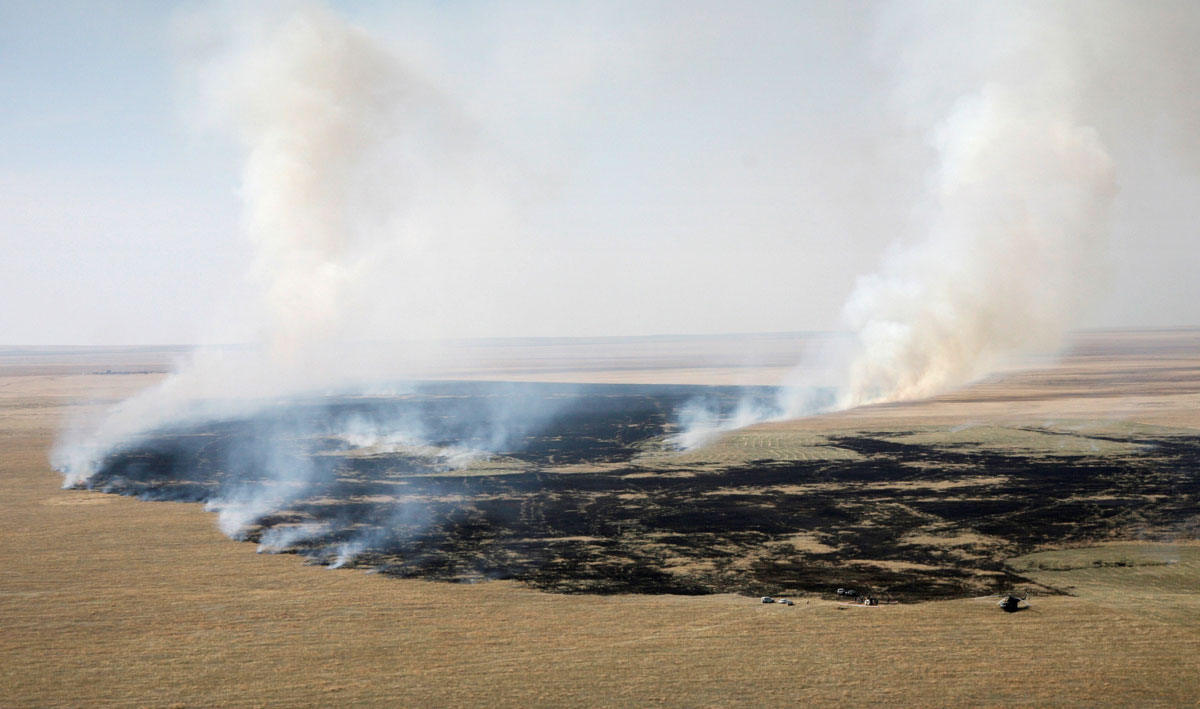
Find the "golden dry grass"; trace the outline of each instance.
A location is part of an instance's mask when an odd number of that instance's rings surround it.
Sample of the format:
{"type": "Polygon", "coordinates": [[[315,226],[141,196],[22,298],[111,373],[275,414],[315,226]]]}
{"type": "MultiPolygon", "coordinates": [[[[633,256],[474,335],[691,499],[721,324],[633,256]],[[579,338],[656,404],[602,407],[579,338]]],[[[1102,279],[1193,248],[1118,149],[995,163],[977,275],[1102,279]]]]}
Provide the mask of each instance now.
{"type": "MultiPolygon", "coordinates": [[[[253,545],[227,541],[199,505],[158,503],[59,489],[59,477],[48,469],[47,452],[62,417],[80,409],[81,394],[112,400],[153,380],[155,375],[96,376],[49,373],[32,363],[0,374],[0,706],[249,706],[452,705],[745,706],[829,704],[1151,706],[1195,705],[1200,697],[1200,625],[1194,604],[1199,571],[1195,562],[1167,567],[1096,567],[1074,572],[1077,596],[1036,598],[1034,612],[1003,614],[993,598],[867,608],[803,599],[790,609],[735,596],[571,596],[546,594],[499,582],[459,586],[400,580],[304,565],[296,556],[255,555],[253,545]],[[1148,574],[1169,574],[1172,600],[1155,605],[1158,593],[1135,591],[1148,574]],[[1129,593],[1144,593],[1138,603],[1123,602],[1129,593]]],[[[1037,393],[1040,374],[1022,377],[1007,393],[992,383],[974,405],[959,399],[841,415],[836,423],[812,419],[795,430],[822,431],[915,418],[930,423],[1016,417],[1027,411],[1055,411],[1053,401],[1011,402],[1012,393],[1037,393]]],[[[1154,397],[1115,392],[1132,419],[1160,425],[1195,425],[1182,409],[1193,395],[1186,386],[1154,397]]],[[[1062,418],[1082,419],[1074,398],[1056,395],[1062,418]]],[[[1106,372],[1104,362],[1088,360],[1077,371],[1106,372]]],[[[1128,362],[1111,355],[1107,367],[1128,368],[1128,362]]]]}
{"type": "Polygon", "coordinates": [[[1109,608],[1120,608],[1167,622],[1176,622],[1200,629],[1200,543],[1189,541],[1168,543],[1136,542],[1119,542],[1079,548],[1050,550],[1027,555],[1011,560],[1008,565],[1024,575],[1109,608]]]}

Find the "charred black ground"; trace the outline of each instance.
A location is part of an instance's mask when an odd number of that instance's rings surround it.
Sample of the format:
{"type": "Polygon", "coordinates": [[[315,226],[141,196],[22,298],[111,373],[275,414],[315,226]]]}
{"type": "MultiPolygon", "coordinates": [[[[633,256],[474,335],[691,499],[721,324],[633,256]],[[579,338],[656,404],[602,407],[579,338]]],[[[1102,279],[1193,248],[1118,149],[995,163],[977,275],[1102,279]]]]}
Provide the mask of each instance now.
{"type": "Polygon", "coordinates": [[[676,461],[662,454],[662,438],[671,432],[680,409],[701,397],[713,410],[729,412],[744,397],[770,399],[769,389],[530,384],[442,383],[417,385],[402,395],[281,403],[254,417],[159,431],[111,455],[88,487],[150,499],[217,501],[255,496],[277,502],[242,533],[247,540],[301,537],[286,548],[328,562],[351,549],[357,554],[348,565],[396,576],[455,581],[510,577],[550,591],[601,593],[830,593],[839,586],[905,601],[973,595],[1034,584],[1005,568],[1004,559],[1047,545],[1160,535],[1195,536],[1200,527],[1200,438],[1174,433],[1091,434],[1037,430],[1040,434],[1082,437],[1096,444],[1118,444],[1119,452],[1063,454],[993,450],[944,442],[917,444],[918,431],[889,430],[826,435],[821,443],[831,455],[810,460],[676,461]],[[336,432],[363,427],[370,430],[408,430],[426,444],[489,451],[466,467],[416,446],[356,449],[336,432]]]}

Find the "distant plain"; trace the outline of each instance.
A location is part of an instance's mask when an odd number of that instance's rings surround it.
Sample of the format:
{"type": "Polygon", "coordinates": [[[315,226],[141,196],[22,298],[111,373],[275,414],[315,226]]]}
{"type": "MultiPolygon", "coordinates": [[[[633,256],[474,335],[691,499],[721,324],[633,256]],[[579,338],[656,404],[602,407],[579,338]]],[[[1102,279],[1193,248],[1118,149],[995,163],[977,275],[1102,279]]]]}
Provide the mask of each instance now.
{"type": "MultiPolygon", "coordinates": [[[[1200,574],[1195,518],[1168,526],[1113,530],[1112,538],[1031,551],[1007,562],[1009,568],[1037,584],[1030,611],[1004,615],[989,597],[865,607],[841,604],[824,593],[801,594],[795,607],[766,606],[744,595],[570,595],[547,593],[506,581],[449,584],[328,570],[291,555],[254,555],[254,546],[228,541],[198,504],[144,503],[127,497],[64,489],[46,461],[55,435],[67,418],[96,410],[159,380],[179,351],[140,349],[11,348],[0,351],[0,535],[0,705],[486,704],[735,705],[853,702],[1072,705],[1193,705],[1200,696],[1200,574]]],[[[737,431],[694,453],[662,457],[661,466],[732,465],[759,459],[806,460],[829,453],[829,437],[869,437],[965,450],[1013,452],[1053,462],[1055,456],[1119,457],[1131,453],[1126,438],[1200,437],[1200,330],[1161,330],[1081,333],[1061,361],[1029,362],[955,393],[924,402],[877,406],[737,431]]],[[[788,371],[804,336],[495,342],[423,373],[430,378],[659,384],[772,384],[788,371]]],[[[928,534],[912,541],[951,549],[988,541],[928,534]]],[[[810,536],[792,541],[797,550],[821,551],[828,540],[810,536]]]]}

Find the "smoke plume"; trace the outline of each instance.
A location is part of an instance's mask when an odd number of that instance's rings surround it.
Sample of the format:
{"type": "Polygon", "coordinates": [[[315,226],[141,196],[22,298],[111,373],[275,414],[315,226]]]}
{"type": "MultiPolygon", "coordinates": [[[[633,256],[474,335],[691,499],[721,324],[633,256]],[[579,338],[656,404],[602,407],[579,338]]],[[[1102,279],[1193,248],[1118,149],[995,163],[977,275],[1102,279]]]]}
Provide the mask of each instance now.
{"type": "MultiPolygon", "coordinates": [[[[1116,166],[1094,124],[1096,104],[1089,101],[1098,74],[1115,61],[1118,46],[1104,31],[1080,32],[1091,5],[1064,3],[970,4],[902,3],[885,7],[877,21],[876,54],[893,71],[892,102],[906,126],[923,133],[932,161],[924,194],[908,225],[898,225],[896,237],[877,271],[859,278],[843,309],[843,320],[854,339],[813,353],[791,374],[774,406],[742,407],[737,417],[718,419],[693,406],[681,419],[683,447],[701,445],[717,433],[756,422],[799,417],[868,404],[926,398],[965,385],[1024,355],[1055,353],[1103,285],[1108,257],[1109,213],[1116,191],[1116,166]]],[[[1115,23],[1120,14],[1107,9],[1099,14],[1115,23]]]]}
{"type": "MultiPolygon", "coordinates": [[[[978,82],[978,87],[953,99],[927,138],[938,158],[919,220],[923,235],[896,243],[878,272],[860,279],[845,307],[845,316],[859,343],[839,403],[840,407],[928,397],[962,385],[988,373],[1012,357],[1055,351],[1097,290],[1106,263],[1109,207],[1115,193],[1114,165],[1096,129],[1089,124],[1080,104],[1091,77],[1070,26],[1070,14],[1050,4],[1027,4],[998,15],[987,8],[956,28],[952,47],[975,39],[974,52],[961,80],[978,82]]],[[[924,121],[941,97],[912,83],[944,71],[933,63],[950,60],[952,52],[927,30],[948,26],[958,8],[940,8],[893,19],[912,23],[899,32],[922,30],[899,55],[917,56],[905,70],[916,75],[902,78],[899,100],[912,121],[924,121]]]]}
{"type": "Polygon", "coordinates": [[[990,85],[974,96],[965,97],[936,133],[941,161],[931,197],[933,213],[926,237],[895,250],[878,273],[861,279],[846,306],[847,319],[858,336],[861,351],[852,362],[840,404],[844,407],[876,402],[923,398],[952,389],[990,372],[1010,357],[1055,351],[1093,293],[1106,253],[1106,212],[1114,192],[1113,166],[1096,132],[1057,106],[1030,105],[1030,98],[1004,86],[990,85]]]}
{"type": "Polygon", "coordinates": [[[343,389],[360,382],[404,375],[415,349],[378,356],[361,344],[368,339],[436,336],[435,317],[417,317],[457,285],[446,257],[502,232],[507,218],[470,122],[455,104],[377,45],[367,33],[349,24],[317,4],[285,4],[281,6],[225,8],[181,21],[196,58],[182,72],[202,127],[234,137],[244,154],[241,194],[245,207],[245,229],[254,251],[249,275],[262,297],[246,307],[258,312],[260,338],[248,348],[199,350],[160,385],[114,407],[100,422],[81,422],[63,434],[53,458],[69,486],[84,483],[111,449],[150,430],[181,422],[247,415],[289,394],[343,389]]]}

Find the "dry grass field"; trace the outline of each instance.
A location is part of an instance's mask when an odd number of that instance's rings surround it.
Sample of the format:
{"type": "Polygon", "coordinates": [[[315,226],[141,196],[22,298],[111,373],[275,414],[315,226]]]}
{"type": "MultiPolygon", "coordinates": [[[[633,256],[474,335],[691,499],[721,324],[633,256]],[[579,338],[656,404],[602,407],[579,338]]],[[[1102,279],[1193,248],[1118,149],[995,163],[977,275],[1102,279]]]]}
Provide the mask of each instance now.
{"type": "MultiPolygon", "coordinates": [[[[1200,699],[1200,545],[1182,538],[1043,551],[1008,561],[1011,569],[1072,595],[1036,595],[1028,612],[1001,614],[993,597],[861,608],[810,596],[787,608],[736,595],[562,595],[539,592],[508,582],[444,584],[307,565],[295,555],[255,555],[255,546],[227,540],[199,504],[141,502],[127,497],[62,489],[46,458],[63,419],[118,399],[158,380],[175,351],[6,351],[0,359],[0,706],[672,705],[683,706],[882,703],[914,705],[1195,706],[1200,699]]],[[[718,441],[708,458],[753,459],[763,450],[802,460],[827,436],[864,431],[894,432],[934,443],[1057,454],[1081,443],[1054,431],[1200,430],[1200,331],[1089,333],[1062,362],[1013,372],[930,402],[872,407],[819,418],[755,427],[718,441]]],[[[479,378],[688,383],[768,383],[783,369],[791,340],[782,336],[754,346],[773,355],[748,362],[724,340],[556,345],[508,344],[494,369],[477,372],[479,378]]],[[[805,537],[794,544],[820,550],[821,540],[805,537]]],[[[442,376],[460,378],[470,372],[450,365],[442,376]]]]}

